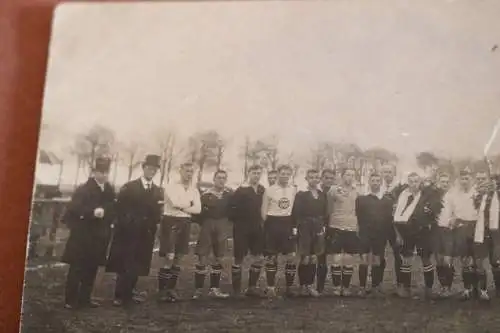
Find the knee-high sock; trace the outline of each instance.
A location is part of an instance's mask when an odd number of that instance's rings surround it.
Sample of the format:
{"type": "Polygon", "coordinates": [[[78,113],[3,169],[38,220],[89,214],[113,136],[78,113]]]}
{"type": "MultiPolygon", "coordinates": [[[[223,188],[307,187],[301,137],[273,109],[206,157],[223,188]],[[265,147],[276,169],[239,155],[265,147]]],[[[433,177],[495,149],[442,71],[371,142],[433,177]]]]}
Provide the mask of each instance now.
{"type": "Polygon", "coordinates": [[[318,256],[318,261],[316,273],[317,281],[317,290],[321,293],[324,289],[325,284],[327,275],[328,273],[328,268],[326,260],[326,255],[322,255],[318,256]]]}
{"type": "Polygon", "coordinates": [[[231,272],[232,278],[231,276],[233,290],[236,294],[237,293],[241,292],[242,270],[242,269],[240,265],[232,265],[232,269],[231,272]]]}
{"type": "MultiPolygon", "coordinates": [[[[362,288],[366,288],[366,285],[368,273],[368,265],[364,264],[360,264],[359,267],[359,275],[360,287],[362,288]]],[[[373,275],[372,278],[373,280],[373,275]]]]}
{"type": "Polygon", "coordinates": [[[293,285],[297,268],[295,263],[287,263],[285,266],[285,273],[286,287],[289,288],[293,285]]]}
{"type": "Polygon", "coordinates": [[[266,275],[267,285],[270,287],[274,287],[275,285],[275,280],[277,272],[277,264],[273,263],[269,263],[265,265],[266,275]]]}
{"type": "Polygon", "coordinates": [[[316,264],[309,264],[306,271],[307,273],[307,284],[309,285],[313,285],[315,280],[316,274],[316,264]]]}
{"type": "Polygon", "coordinates": [[[474,273],[474,268],[471,266],[464,266],[462,270],[462,275],[464,288],[469,290],[473,288],[474,279],[475,271],[474,273]]]}
{"type": "Polygon", "coordinates": [[[220,283],[222,271],[223,268],[221,264],[215,264],[211,266],[212,269],[210,275],[210,288],[218,288],[220,287],[220,283]]]}
{"type": "Polygon", "coordinates": [[[451,266],[446,266],[446,282],[445,287],[450,288],[452,288],[451,287],[453,283],[455,271],[454,267],[450,265],[451,266]]]}
{"type": "Polygon", "coordinates": [[[381,284],[383,277],[383,270],[381,266],[379,265],[372,265],[371,269],[372,281],[372,287],[377,287],[381,284]]]}
{"type": "Polygon", "coordinates": [[[181,270],[179,266],[172,266],[170,269],[170,273],[168,277],[168,279],[166,283],[166,289],[170,290],[175,289],[180,271],[181,270]]]}
{"type": "Polygon", "coordinates": [[[495,289],[498,291],[496,292],[500,291],[500,267],[497,265],[492,267],[493,279],[494,279],[495,289]]]}
{"type": "Polygon", "coordinates": [[[166,268],[160,268],[158,274],[158,287],[159,291],[166,289],[168,278],[169,280],[170,274],[170,269],[166,268]]]}
{"type": "Polygon", "coordinates": [[[195,289],[202,289],[204,286],[204,284],[207,272],[206,271],[206,267],[207,266],[198,264],[198,265],[195,266],[195,274],[194,272],[195,280],[195,289]]]}
{"type": "Polygon", "coordinates": [[[252,264],[249,270],[249,280],[248,284],[250,288],[252,288],[256,287],[258,281],[261,273],[262,267],[261,265],[257,264],[252,264]]]}
{"type": "Polygon", "coordinates": [[[343,288],[349,288],[351,281],[354,269],[352,266],[344,266],[342,269],[342,284],[343,288]]]}
{"type": "Polygon", "coordinates": [[[411,265],[405,264],[402,263],[400,267],[400,283],[406,288],[410,288],[411,286],[412,273],[411,270],[411,265]]]}
{"type": "Polygon", "coordinates": [[[338,287],[341,285],[342,279],[342,267],[338,265],[332,265],[331,267],[332,283],[334,287],[338,287]]]}
{"type": "Polygon", "coordinates": [[[308,264],[304,264],[302,263],[298,265],[298,276],[299,284],[300,286],[304,286],[308,284],[307,281],[308,280],[307,276],[308,264]]]}
{"type": "Polygon", "coordinates": [[[434,283],[434,268],[433,264],[428,264],[430,265],[425,265],[423,268],[424,276],[424,280],[426,288],[432,288],[434,283]]]}
{"type": "Polygon", "coordinates": [[[483,269],[477,269],[476,272],[476,277],[478,284],[479,289],[482,290],[487,290],[487,278],[486,271],[483,269]]]}
{"type": "Polygon", "coordinates": [[[442,287],[446,287],[447,285],[448,276],[447,267],[444,265],[439,264],[436,267],[437,276],[440,284],[442,287]]]}

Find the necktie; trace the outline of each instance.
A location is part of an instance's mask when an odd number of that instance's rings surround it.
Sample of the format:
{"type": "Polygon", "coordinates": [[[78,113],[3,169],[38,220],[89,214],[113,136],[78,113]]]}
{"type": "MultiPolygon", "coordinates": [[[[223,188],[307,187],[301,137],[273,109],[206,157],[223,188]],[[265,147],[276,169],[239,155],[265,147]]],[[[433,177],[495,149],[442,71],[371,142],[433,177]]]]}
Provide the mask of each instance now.
{"type": "Polygon", "coordinates": [[[413,194],[410,194],[408,197],[407,202],[405,208],[404,208],[402,213],[404,213],[409,206],[411,205],[414,200],[415,199],[413,194]]]}

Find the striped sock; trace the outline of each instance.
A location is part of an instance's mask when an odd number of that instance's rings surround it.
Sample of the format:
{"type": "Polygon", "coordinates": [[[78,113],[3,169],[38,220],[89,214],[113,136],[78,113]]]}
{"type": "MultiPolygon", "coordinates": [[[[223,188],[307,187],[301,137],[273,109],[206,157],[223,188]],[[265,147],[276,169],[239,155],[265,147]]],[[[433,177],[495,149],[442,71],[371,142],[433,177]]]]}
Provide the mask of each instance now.
{"type": "Polygon", "coordinates": [[[341,285],[342,277],[342,270],[341,266],[336,265],[332,265],[331,268],[332,283],[334,287],[338,287],[341,285]]]}
{"type": "Polygon", "coordinates": [[[343,288],[349,288],[351,281],[354,269],[352,266],[344,266],[342,269],[342,284],[343,288]]]}
{"type": "Polygon", "coordinates": [[[273,263],[269,264],[266,264],[265,268],[266,274],[267,285],[270,287],[274,287],[275,286],[275,282],[277,271],[277,265],[273,263]]]}
{"type": "Polygon", "coordinates": [[[216,264],[211,266],[210,281],[210,288],[218,288],[220,287],[220,283],[222,271],[223,268],[221,264],[216,264]]]}
{"type": "Polygon", "coordinates": [[[285,273],[286,287],[290,287],[294,284],[295,276],[297,268],[295,264],[291,263],[287,263],[285,266],[285,273]]]}
{"type": "Polygon", "coordinates": [[[236,294],[237,293],[241,292],[241,288],[242,272],[241,266],[237,265],[232,265],[231,275],[233,290],[236,294]]]}
{"type": "Polygon", "coordinates": [[[165,289],[167,284],[168,279],[170,275],[170,270],[167,268],[160,268],[158,274],[158,287],[159,291],[161,291],[165,289]]]}
{"type": "Polygon", "coordinates": [[[400,269],[400,281],[402,285],[406,288],[411,288],[411,277],[412,279],[411,272],[411,265],[407,265],[401,264],[400,269]]]}
{"type": "Polygon", "coordinates": [[[248,283],[250,288],[252,288],[256,287],[258,281],[261,273],[262,267],[261,265],[256,264],[252,264],[249,270],[249,281],[248,283]]]}
{"type": "Polygon", "coordinates": [[[170,290],[175,289],[180,271],[181,270],[179,266],[172,266],[170,269],[170,273],[168,276],[168,278],[166,284],[166,289],[170,290]]]}
{"type": "Polygon", "coordinates": [[[425,286],[430,289],[433,287],[434,281],[434,268],[433,264],[430,264],[423,267],[424,277],[425,286]]]}
{"type": "Polygon", "coordinates": [[[194,272],[195,280],[195,289],[201,289],[204,287],[204,283],[207,272],[206,271],[206,267],[207,266],[198,264],[196,265],[195,266],[195,274],[194,272]]]}

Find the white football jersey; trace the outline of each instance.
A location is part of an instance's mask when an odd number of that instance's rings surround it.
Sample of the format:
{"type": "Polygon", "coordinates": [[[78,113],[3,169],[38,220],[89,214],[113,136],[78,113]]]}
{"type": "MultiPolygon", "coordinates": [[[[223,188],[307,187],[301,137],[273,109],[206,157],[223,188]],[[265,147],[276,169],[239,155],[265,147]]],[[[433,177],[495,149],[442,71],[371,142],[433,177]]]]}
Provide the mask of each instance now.
{"type": "Polygon", "coordinates": [[[297,190],[296,186],[290,185],[284,188],[278,185],[274,185],[266,189],[266,197],[268,201],[268,210],[267,215],[272,216],[291,216],[295,197],[297,190]]]}

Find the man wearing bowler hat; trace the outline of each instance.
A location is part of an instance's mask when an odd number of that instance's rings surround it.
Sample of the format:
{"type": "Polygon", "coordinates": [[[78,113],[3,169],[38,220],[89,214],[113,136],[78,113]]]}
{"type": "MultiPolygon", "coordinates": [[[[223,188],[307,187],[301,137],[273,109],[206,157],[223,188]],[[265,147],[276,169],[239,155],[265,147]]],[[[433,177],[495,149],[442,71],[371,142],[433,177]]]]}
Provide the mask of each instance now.
{"type": "Polygon", "coordinates": [[[111,231],[111,225],[115,218],[115,191],[108,181],[110,165],[110,159],[97,158],[90,177],[87,182],[77,188],[73,195],[63,220],[70,230],[70,234],[61,261],[69,264],[65,292],[65,308],[70,309],[77,307],[96,307],[100,305],[90,299],[99,265],[105,265],[106,257],[111,231]]]}
{"type": "Polygon", "coordinates": [[[148,276],[151,262],[156,231],[162,215],[162,208],[163,192],[160,187],[153,183],[153,178],[160,167],[160,157],[156,155],[147,155],[142,165],[143,173],[141,177],[125,184],[121,189],[117,197],[117,220],[107,266],[107,272],[117,272],[114,306],[119,306],[132,301],[137,303],[142,301],[139,297],[134,297],[133,292],[139,276],[148,276]]]}

